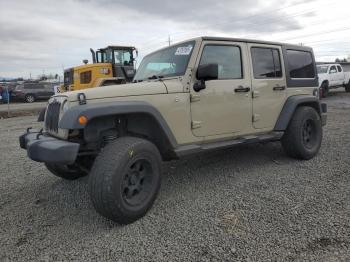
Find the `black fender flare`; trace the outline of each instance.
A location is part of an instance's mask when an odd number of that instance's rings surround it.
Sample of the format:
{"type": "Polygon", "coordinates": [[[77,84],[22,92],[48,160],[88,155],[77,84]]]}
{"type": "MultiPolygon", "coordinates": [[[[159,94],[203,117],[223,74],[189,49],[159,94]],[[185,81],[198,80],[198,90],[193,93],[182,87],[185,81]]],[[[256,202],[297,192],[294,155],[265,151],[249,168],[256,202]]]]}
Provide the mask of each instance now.
{"type": "Polygon", "coordinates": [[[63,115],[59,122],[59,128],[66,129],[84,129],[87,124],[81,124],[77,121],[80,116],[84,116],[90,121],[96,118],[100,117],[118,115],[137,113],[141,113],[146,114],[154,118],[162,129],[162,130],[171,144],[173,148],[177,148],[177,143],[175,138],[171,130],[161,114],[155,107],[148,103],[143,101],[115,101],[117,102],[97,103],[87,103],[89,104],[75,106],[71,108],[66,112],[63,115]]]}
{"type": "Polygon", "coordinates": [[[287,99],[279,116],[275,125],[274,130],[275,131],[285,131],[287,128],[289,123],[292,118],[295,111],[298,106],[305,105],[312,106],[320,115],[321,118],[322,114],[327,112],[327,107],[325,103],[321,104],[318,98],[314,96],[308,95],[295,95],[297,96],[292,96],[287,99]]]}

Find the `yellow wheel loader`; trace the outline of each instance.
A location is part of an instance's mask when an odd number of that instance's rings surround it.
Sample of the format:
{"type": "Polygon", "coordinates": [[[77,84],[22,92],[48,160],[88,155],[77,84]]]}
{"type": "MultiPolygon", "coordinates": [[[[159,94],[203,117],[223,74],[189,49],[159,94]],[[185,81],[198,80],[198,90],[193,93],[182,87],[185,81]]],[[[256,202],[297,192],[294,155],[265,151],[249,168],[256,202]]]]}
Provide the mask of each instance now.
{"type": "Polygon", "coordinates": [[[135,47],[127,46],[108,46],[105,48],[98,49],[95,53],[94,49],[90,49],[92,56],[92,64],[88,64],[88,60],[84,60],[84,65],[66,69],[64,72],[64,84],[60,88],[60,92],[78,90],[102,86],[120,84],[131,82],[135,74],[135,59],[137,56],[138,52],[135,47]]]}

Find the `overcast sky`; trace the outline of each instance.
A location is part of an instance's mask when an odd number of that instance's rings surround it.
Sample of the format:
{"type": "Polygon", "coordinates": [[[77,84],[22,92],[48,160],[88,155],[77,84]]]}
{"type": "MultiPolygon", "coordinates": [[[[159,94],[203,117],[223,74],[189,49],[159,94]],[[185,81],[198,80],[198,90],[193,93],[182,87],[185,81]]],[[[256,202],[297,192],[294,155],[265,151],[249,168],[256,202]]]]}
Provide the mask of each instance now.
{"type": "Polygon", "coordinates": [[[313,46],[318,61],[334,61],[336,57],[343,58],[350,55],[350,0],[326,0],[218,0],[160,0],[148,1],[130,0],[126,1],[116,0],[45,0],[0,0],[0,77],[23,77],[28,78],[30,73],[35,77],[42,73],[62,73],[62,69],[81,64],[83,59],[88,58],[91,62],[90,47],[95,49],[109,45],[133,45],[139,49],[140,58],[150,52],[167,45],[169,35],[172,43],[202,35],[240,37],[296,43],[313,46]]]}

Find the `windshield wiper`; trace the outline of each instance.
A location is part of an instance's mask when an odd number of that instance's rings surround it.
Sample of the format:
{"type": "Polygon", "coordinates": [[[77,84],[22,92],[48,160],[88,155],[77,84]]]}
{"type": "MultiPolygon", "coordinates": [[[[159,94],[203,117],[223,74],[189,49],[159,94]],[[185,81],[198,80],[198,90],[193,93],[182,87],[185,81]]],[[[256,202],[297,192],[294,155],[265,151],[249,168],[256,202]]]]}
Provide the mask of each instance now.
{"type": "Polygon", "coordinates": [[[161,79],[165,77],[163,76],[152,75],[151,77],[148,77],[149,80],[154,79],[161,79]]]}

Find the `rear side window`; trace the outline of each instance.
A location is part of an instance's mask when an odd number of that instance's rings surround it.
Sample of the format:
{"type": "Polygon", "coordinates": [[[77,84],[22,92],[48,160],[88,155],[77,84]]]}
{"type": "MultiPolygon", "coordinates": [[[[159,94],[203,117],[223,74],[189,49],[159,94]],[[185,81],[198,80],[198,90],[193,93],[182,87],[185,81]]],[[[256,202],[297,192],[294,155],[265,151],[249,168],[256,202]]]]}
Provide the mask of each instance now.
{"type": "Polygon", "coordinates": [[[205,45],[200,62],[200,65],[209,64],[218,64],[218,79],[242,79],[243,77],[242,67],[241,52],[240,47],[235,46],[215,45],[205,45]]]}
{"type": "Polygon", "coordinates": [[[53,90],[53,86],[50,84],[45,84],[44,87],[46,90],[53,90]]]}
{"type": "Polygon", "coordinates": [[[39,89],[43,88],[41,84],[36,84],[38,83],[34,84],[24,84],[24,89],[39,89]]]}
{"type": "Polygon", "coordinates": [[[315,77],[315,70],[314,65],[313,58],[311,53],[306,51],[292,50],[287,50],[287,54],[288,64],[290,76],[293,79],[314,79],[315,77]]]}
{"type": "Polygon", "coordinates": [[[341,66],[337,66],[338,72],[342,72],[342,70],[341,66]]]}
{"type": "Polygon", "coordinates": [[[83,84],[87,84],[91,82],[91,71],[87,71],[80,74],[80,83],[83,84]]]}
{"type": "Polygon", "coordinates": [[[281,64],[280,54],[278,49],[269,48],[253,47],[251,50],[252,60],[253,66],[254,78],[258,79],[269,78],[278,78],[282,77],[282,73],[281,64]]]}

